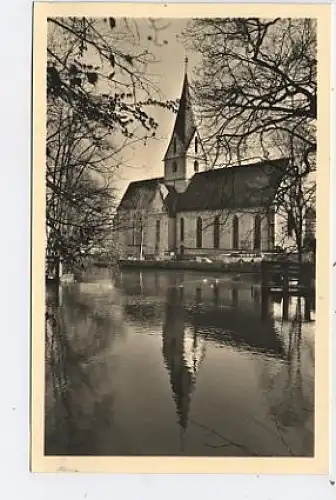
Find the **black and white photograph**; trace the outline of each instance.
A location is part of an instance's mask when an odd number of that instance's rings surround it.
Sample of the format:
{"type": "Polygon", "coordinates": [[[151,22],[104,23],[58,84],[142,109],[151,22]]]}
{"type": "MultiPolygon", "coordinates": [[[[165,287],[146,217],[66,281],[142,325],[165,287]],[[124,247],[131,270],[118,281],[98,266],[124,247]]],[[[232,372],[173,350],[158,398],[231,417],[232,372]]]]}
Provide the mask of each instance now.
{"type": "Polygon", "coordinates": [[[44,305],[43,316],[43,456],[48,457],[185,457],[314,459],[316,455],[316,355],[317,327],[317,256],[320,250],[317,234],[317,181],[319,169],[329,167],[318,162],[318,60],[318,18],[306,16],[248,16],[195,16],[153,15],[148,4],[142,16],[117,16],[111,3],[103,15],[83,15],[50,15],[46,18],[45,95],[45,142],[43,232],[44,305]]]}

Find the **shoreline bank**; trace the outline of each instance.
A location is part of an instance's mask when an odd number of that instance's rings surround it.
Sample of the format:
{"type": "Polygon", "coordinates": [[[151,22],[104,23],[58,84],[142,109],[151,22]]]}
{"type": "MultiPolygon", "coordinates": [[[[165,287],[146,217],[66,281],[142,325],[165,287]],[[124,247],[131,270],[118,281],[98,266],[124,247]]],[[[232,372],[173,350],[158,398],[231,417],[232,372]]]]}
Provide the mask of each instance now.
{"type": "Polygon", "coordinates": [[[185,270],[206,271],[210,271],[230,273],[260,274],[261,270],[261,266],[260,263],[252,263],[248,262],[238,263],[232,263],[214,262],[210,263],[187,260],[169,260],[165,261],[145,260],[141,261],[139,260],[135,261],[129,260],[120,260],[119,263],[120,268],[144,268],[168,270],[170,269],[175,270],[185,270]]]}

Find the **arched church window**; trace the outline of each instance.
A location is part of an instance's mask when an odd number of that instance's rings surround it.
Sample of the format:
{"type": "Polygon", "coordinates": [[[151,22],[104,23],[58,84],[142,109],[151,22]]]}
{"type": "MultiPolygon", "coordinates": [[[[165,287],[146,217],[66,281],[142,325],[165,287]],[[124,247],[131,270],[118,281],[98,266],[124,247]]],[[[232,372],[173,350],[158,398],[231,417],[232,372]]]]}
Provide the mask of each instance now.
{"type": "Polygon", "coordinates": [[[196,247],[198,248],[202,248],[202,221],[201,217],[198,217],[196,221],[196,247]]]}
{"type": "Polygon", "coordinates": [[[269,250],[273,250],[274,249],[275,241],[275,220],[274,213],[270,212],[267,217],[268,217],[268,248],[269,250]]]}
{"type": "Polygon", "coordinates": [[[180,220],[180,241],[183,242],[184,240],[184,220],[183,216],[180,220]]]}
{"type": "Polygon", "coordinates": [[[132,215],[129,220],[127,225],[128,241],[128,245],[134,245],[135,224],[134,220],[133,215],[132,215]]]}
{"type": "Polygon", "coordinates": [[[160,220],[156,220],[156,224],[155,239],[155,251],[157,252],[159,248],[160,244],[160,220]]]}
{"type": "Polygon", "coordinates": [[[239,247],[239,221],[237,216],[236,215],[233,217],[232,224],[232,246],[234,250],[237,250],[239,247]]]}
{"type": "Polygon", "coordinates": [[[195,160],[194,163],[194,172],[198,172],[199,168],[199,164],[197,160],[195,160]]]}
{"type": "Polygon", "coordinates": [[[138,246],[140,246],[143,238],[143,222],[142,218],[140,214],[135,214],[133,224],[133,245],[138,246]]]}
{"type": "Polygon", "coordinates": [[[195,146],[195,154],[198,154],[198,138],[196,135],[195,140],[195,144],[194,142],[195,146]]]}
{"type": "Polygon", "coordinates": [[[295,225],[296,227],[294,216],[292,212],[290,212],[288,213],[287,222],[287,233],[288,237],[292,237],[295,230],[295,225]]]}
{"type": "Polygon", "coordinates": [[[257,214],[254,219],[254,249],[256,250],[260,250],[261,246],[261,218],[259,214],[257,214]]]}
{"type": "Polygon", "coordinates": [[[172,169],[173,173],[176,173],[177,169],[177,165],[176,161],[173,161],[172,165],[172,169]]]}
{"type": "Polygon", "coordinates": [[[136,219],[134,218],[132,222],[132,245],[136,245],[136,241],[137,229],[136,219]]]}
{"type": "Polygon", "coordinates": [[[213,229],[214,230],[213,237],[214,241],[213,242],[214,248],[219,248],[220,244],[220,223],[219,216],[216,216],[214,220],[214,224],[213,229]]]}

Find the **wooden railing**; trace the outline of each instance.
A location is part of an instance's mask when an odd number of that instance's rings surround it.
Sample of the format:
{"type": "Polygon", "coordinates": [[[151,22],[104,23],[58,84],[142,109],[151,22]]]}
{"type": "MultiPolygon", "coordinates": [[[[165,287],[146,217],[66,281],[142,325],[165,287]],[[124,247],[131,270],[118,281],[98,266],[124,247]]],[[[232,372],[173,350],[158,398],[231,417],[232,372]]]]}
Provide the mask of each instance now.
{"type": "Polygon", "coordinates": [[[302,292],[303,294],[314,293],[315,289],[315,266],[311,263],[285,262],[271,261],[264,261],[261,265],[261,279],[263,288],[269,291],[276,289],[286,295],[293,293],[298,293],[302,292]]]}

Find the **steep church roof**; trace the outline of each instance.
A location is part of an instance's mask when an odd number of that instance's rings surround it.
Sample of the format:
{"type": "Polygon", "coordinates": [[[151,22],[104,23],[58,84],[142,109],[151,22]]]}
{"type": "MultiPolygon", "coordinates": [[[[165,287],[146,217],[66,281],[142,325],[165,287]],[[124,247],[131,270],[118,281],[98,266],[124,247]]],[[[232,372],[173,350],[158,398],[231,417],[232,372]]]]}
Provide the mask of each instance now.
{"type": "MultiPolygon", "coordinates": [[[[182,145],[183,152],[186,152],[193,137],[196,130],[196,126],[194,117],[192,109],[192,102],[190,92],[189,84],[187,74],[185,74],[179,106],[178,112],[176,118],[175,123],[170,142],[174,136],[177,136],[180,141],[182,145]]],[[[168,149],[166,155],[166,157],[168,153],[168,149]]]]}
{"type": "Polygon", "coordinates": [[[163,203],[166,207],[169,213],[173,210],[176,205],[177,195],[174,187],[164,183],[164,178],[161,177],[153,178],[131,182],[128,186],[119,205],[118,210],[148,210],[154,198],[157,191],[160,190],[160,186],[164,186],[167,192],[167,196],[164,198],[163,203]]]}
{"type": "MultiPolygon", "coordinates": [[[[288,163],[288,159],[267,160],[252,164],[212,169],[193,174],[187,186],[187,178],[182,190],[175,187],[175,180],[170,163],[171,158],[183,157],[187,154],[192,140],[197,130],[192,108],[192,104],[188,79],[186,70],[184,78],[179,108],[176,118],[173,131],[165,157],[169,174],[167,176],[165,167],[165,177],[159,177],[130,183],[119,205],[119,210],[148,210],[157,192],[160,192],[163,204],[169,215],[174,216],[177,212],[190,211],[255,208],[268,206],[273,202],[276,191],[282,179],[288,163]]],[[[203,148],[200,140],[200,147],[203,148]]]]}
{"type": "Polygon", "coordinates": [[[123,196],[118,208],[124,210],[147,209],[154,197],[156,191],[159,186],[160,181],[162,182],[164,178],[152,178],[138,181],[134,181],[129,184],[123,196]]]}
{"type": "Polygon", "coordinates": [[[203,210],[240,209],[269,206],[273,202],[276,191],[281,181],[288,163],[287,159],[275,159],[246,165],[218,168],[195,174],[184,193],[177,193],[174,187],[165,183],[163,177],[149,179],[131,182],[128,187],[119,205],[119,210],[148,210],[156,192],[163,184],[168,193],[163,202],[167,209],[169,214],[173,216],[175,212],[203,210]]]}
{"type": "Polygon", "coordinates": [[[274,199],[275,194],[283,175],[288,162],[285,158],[260,162],[252,164],[230,167],[218,168],[195,174],[191,180],[185,192],[179,195],[176,210],[181,211],[210,210],[216,210],[225,208],[238,209],[268,206],[274,199]]]}

